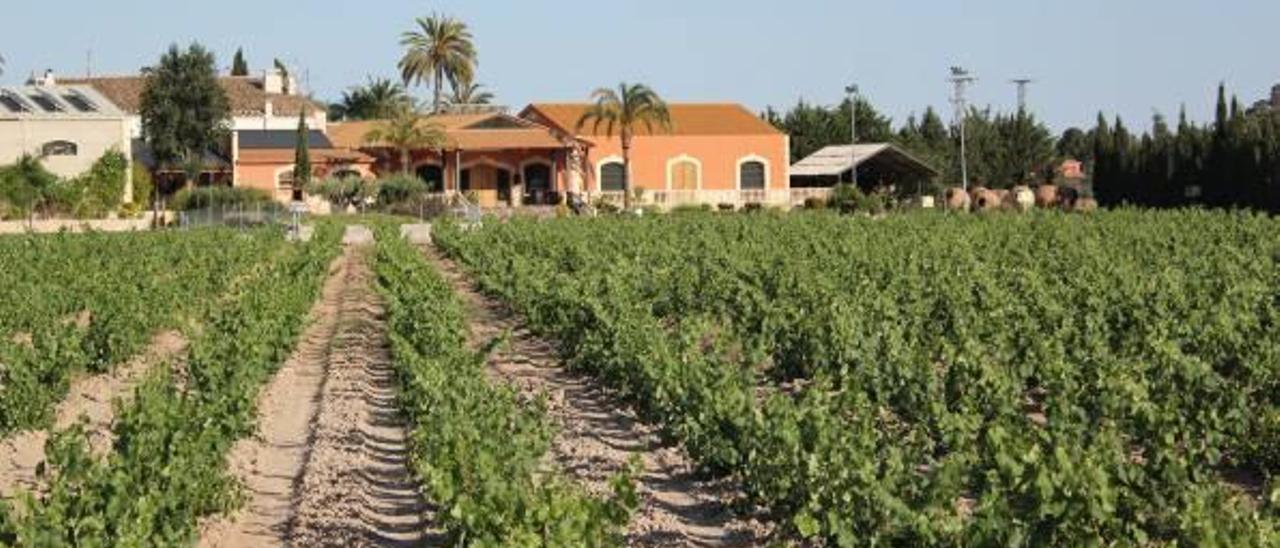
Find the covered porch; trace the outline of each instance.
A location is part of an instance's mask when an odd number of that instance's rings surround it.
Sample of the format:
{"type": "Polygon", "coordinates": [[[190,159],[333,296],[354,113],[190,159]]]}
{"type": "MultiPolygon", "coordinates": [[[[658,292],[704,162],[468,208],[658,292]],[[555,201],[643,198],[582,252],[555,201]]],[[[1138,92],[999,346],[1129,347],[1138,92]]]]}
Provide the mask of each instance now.
{"type": "Polygon", "coordinates": [[[424,181],[432,193],[465,196],[469,202],[491,208],[564,204],[567,195],[583,187],[586,151],[591,144],[580,139],[560,137],[544,126],[498,111],[489,112],[429,115],[422,118],[422,123],[435,125],[444,131],[446,139],[441,147],[413,149],[406,160],[390,143],[369,142],[366,138],[370,131],[379,128],[385,122],[371,121],[330,124],[329,131],[335,145],[366,153],[378,159],[372,169],[379,177],[408,172],[424,181]]]}
{"type": "Polygon", "coordinates": [[[512,207],[540,205],[556,205],[565,201],[567,193],[580,186],[573,183],[578,172],[570,168],[573,151],[567,148],[527,149],[483,149],[471,150],[458,148],[451,150],[415,153],[411,172],[426,183],[431,192],[444,193],[462,193],[482,207],[512,207]]]}

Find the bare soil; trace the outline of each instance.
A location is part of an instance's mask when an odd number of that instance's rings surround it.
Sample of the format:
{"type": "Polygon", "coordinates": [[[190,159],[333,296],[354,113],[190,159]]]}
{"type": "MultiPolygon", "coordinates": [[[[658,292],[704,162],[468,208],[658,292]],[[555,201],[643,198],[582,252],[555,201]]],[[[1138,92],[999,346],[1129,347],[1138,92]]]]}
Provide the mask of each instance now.
{"type": "Polygon", "coordinates": [[[431,515],[407,466],[406,424],[397,409],[394,375],[387,346],[383,305],[373,286],[366,238],[355,237],[339,259],[312,314],[313,320],[296,351],[260,397],[258,433],[233,448],[230,465],[248,489],[249,501],[239,514],[208,523],[203,530],[200,546],[382,546],[439,544],[437,532],[431,528],[431,515]]]}
{"type": "Polygon", "coordinates": [[[469,309],[471,342],[476,347],[509,333],[509,341],[490,356],[489,373],[496,381],[509,383],[530,397],[546,394],[550,415],[561,428],[551,448],[554,461],[592,493],[608,494],[608,479],[626,468],[631,458],[638,456],[643,467],[637,482],[642,504],[626,531],[629,546],[752,546],[766,543],[771,528],[760,520],[735,515],[729,507],[741,492],[728,480],[709,481],[700,478],[682,448],[663,444],[655,427],[639,421],[633,411],[593,379],[567,370],[559,358],[552,343],[531,333],[503,304],[476,291],[455,264],[432,248],[423,249],[448,278],[469,309]]]}
{"type": "MultiPolygon", "coordinates": [[[[184,335],[175,331],[165,331],[156,335],[140,355],[106,373],[95,375],[86,375],[73,379],[68,393],[55,409],[53,431],[67,429],[83,418],[91,448],[95,454],[102,455],[109,449],[113,440],[111,426],[115,414],[114,399],[131,397],[133,388],[151,368],[180,356],[188,345],[184,335]]],[[[38,491],[43,483],[37,472],[45,457],[45,445],[51,430],[40,429],[18,433],[0,441],[0,497],[11,498],[21,490],[38,491]]]]}

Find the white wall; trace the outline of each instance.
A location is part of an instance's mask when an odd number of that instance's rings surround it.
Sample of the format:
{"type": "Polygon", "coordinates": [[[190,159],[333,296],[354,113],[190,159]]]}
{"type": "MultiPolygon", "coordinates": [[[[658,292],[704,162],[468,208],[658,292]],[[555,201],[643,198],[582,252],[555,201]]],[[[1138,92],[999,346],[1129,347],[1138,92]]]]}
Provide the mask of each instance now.
{"type": "MultiPolygon", "coordinates": [[[[232,130],[242,131],[257,130],[297,130],[298,116],[274,116],[270,117],[258,116],[235,116],[232,120],[232,130]]],[[[327,132],[327,114],[323,112],[312,113],[308,120],[308,128],[327,132]]],[[[130,115],[126,119],[131,138],[142,138],[142,125],[140,116],[130,115]]]]}
{"type": "Polygon", "coordinates": [[[62,177],[74,177],[84,172],[105,153],[113,148],[129,156],[131,151],[126,121],[119,119],[80,120],[68,119],[20,119],[16,120],[0,120],[0,164],[10,164],[25,154],[40,155],[44,143],[60,140],[71,141],[79,148],[75,156],[52,156],[44,159],[43,164],[50,171],[62,177]]]}

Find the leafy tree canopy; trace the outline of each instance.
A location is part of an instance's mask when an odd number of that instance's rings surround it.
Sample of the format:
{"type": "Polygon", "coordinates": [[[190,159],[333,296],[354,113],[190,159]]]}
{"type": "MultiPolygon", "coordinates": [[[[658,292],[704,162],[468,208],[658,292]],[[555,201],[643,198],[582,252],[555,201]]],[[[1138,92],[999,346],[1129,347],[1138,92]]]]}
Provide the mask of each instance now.
{"type": "Polygon", "coordinates": [[[144,136],[159,164],[167,167],[184,169],[190,178],[199,172],[204,153],[222,147],[229,123],[229,102],[224,89],[218,81],[215,56],[200,44],[193,44],[184,51],[174,44],[161,58],[158,64],[147,71],[145,87],[141,99],[141,116],[144,136]]]}

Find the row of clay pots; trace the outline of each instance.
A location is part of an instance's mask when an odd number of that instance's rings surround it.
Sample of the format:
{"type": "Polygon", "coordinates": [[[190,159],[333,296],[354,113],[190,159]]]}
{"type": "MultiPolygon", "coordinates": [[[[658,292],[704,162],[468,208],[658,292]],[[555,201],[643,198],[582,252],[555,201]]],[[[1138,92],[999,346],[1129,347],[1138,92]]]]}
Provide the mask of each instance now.
{"type": "Polygon", "coordinates": [[[1020,185],[1009,189],[990,189],[983,187],[976,187],[967,192],[957,187],[948,188],[944,196],[944,206],[950,210],[986,212],[1000,210],[1026,212],[1035,207],[1046,209],[1059,208],[1065,211],[1088,212],[1096,210],[1098,206],[1096,200],[1090,197],[1081,197],[1076,189],[1047,184],[1038,186],[1034,191],[1029,187],[1020,185]]]}

